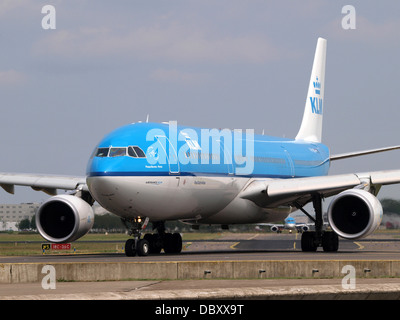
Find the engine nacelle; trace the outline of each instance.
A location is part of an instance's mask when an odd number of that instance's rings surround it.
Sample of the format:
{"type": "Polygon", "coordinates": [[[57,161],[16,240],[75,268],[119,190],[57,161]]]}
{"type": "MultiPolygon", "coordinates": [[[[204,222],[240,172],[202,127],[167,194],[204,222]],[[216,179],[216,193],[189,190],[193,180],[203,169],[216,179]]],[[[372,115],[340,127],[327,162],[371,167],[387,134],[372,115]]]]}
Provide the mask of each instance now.
{"type": "Polygon", "coordinates": [[[42,237],[48,241],[58,243],[62,243],[74,241],[86,234],[92,227],[94,222],[94,213],[92,207],[86,202],[80,198],[70,195],[56,195],[58,196],[51,197],[40,206],[36,215],[36,225],[42,237]]]}
{"type": "Polygon", "coordinates": [[[331,203],[328,209],[328,221],[332,229],[340,236],[347,239],[356,239],[365,237],[375,231],[379,226],[381,222],[383,213],[382,205],[376,197],[367,191],[359,189],[349,189],[338,194],[331,203]]]}
{"type": "Polygon", "coordinates": [[[273,232],[278,232],[279,230],[280,229],[276,226],[275,225],[271,226],[270,230],[273,232]]]}
{"type": "Polygon", "coordinates": [[[302,232],[306,232],[310,230],[308,229],[310,229],[308,225],[303,225],[302,227],[301,225],[301,230],[302,232]]]}

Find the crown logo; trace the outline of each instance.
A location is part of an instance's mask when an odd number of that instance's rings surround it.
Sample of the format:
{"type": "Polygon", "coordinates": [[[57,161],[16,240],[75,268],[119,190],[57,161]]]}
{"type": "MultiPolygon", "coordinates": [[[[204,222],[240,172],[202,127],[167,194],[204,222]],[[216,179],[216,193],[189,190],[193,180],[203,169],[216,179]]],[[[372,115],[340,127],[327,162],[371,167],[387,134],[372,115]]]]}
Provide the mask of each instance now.
{"type": "Polygon", "coordinates": [[[321,84],[318,80],[318,77],[316,77],[316,81],[313,82],[313,84],[315,91],[316,94],[320,95],[321,84]]]}

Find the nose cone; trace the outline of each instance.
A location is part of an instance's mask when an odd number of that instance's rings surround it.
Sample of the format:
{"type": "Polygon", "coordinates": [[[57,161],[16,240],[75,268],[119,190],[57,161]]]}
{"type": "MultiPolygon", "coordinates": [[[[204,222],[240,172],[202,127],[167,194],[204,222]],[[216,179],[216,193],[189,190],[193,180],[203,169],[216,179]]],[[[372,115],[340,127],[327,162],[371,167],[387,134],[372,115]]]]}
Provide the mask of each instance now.
{"type": "Polygon", "coordinates": [[[116,213],[116,208],[121,201],[120,200],[119,187],[118,180],[116,181],[114,177],[100,176],[87,176],[87,184],[91,194],[94,199],[104,208],[111,212],[116,213]]]}
{"type": "Polygon", "coordinates": [[[114,197],[118,190],[118,187],[113,183],[113,179],[110,178],[105,176],[89,176],[88,175],[87,180],[88,187],[93,197],[98,201],[102,198],[110,198],[114,197]]]}
{"type": "Polygon", "coordinates": [[[87,165],[86,173],[88,177],[95,176],[101,176],[106,174],[112,171],[114,166],[113,164],[109,162],[107,158],[103,158],[95,157],[91,159],[90,159],[87,165]]]}
{"type": "Polygon", "coordinates": [[[95,176],[111,176],[120,175],[124,172],[128,172],[134,167],[132,164],[132,159],[129,159],[129,157],[95,157],[90,159],[88,163],[86,172],[88,177],[95,176]]]}

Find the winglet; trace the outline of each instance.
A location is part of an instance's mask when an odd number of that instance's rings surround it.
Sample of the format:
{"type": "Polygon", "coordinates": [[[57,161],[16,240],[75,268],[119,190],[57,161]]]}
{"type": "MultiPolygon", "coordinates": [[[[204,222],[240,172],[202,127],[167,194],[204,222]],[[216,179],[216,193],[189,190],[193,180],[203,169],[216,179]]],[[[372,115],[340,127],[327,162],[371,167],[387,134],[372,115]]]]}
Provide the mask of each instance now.
{"type": "Polygon", "coordinates": [[[295,139],[298,140],[303,140],[313,142],[321,142],[322,134],[323,105],[324,95],[325,72],[327,40],[322,38],[318,38],[314,59],[309,85],[302,123],[299,131],[295,139]]]}

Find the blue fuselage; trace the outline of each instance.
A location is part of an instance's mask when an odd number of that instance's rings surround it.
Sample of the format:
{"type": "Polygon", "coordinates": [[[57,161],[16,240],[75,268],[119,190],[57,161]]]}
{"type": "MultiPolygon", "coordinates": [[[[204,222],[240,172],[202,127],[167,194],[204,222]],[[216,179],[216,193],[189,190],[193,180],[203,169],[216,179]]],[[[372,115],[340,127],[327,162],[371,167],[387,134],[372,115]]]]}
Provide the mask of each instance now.
{"type": "Polygon", "coordinates": [[[254,135],[249,139],[249,134],[228,130],[214,130],[178,126],[176,132],[170,131],[168,124],[139,123],[128,125],[120,128],[107,135],[99,144],[89,161],[87,168],[88,177],[99,176],[203,176],[233,176],[255,178],[285,178],[318,176],[327,175],[329,168],[329,150],[325,145],[317,143],[309,143],[263,135],[254,135]],[[132,156],[121,148],[138,147],[145,153],[146,157],[132,156]],[[96,156],[97,148],[102,148],[110,153],[96,156]]]}
{"type": "Polygon", "coordinates": [[[146,216],[153,220],[167,220],[172,219],[193,220],[206,223],[243,223],[263,221],[274,221],[278,218],[284,218],[289,211],[285,211],[285,215],[272,215],[263,208],[258,208],[237,196],[246,185],[256,179],[281,179],[328,175],[329,165],[329,149],[322,144],[305,142],[261,135],[254,135],[252,131],[205,129],[178,126],[174,124],[138,123],[122,127],[109,134],[98,144],[89,161],[87,168],[87,183],[92,196],[104,207],[117,215],[129,217],[146,216]]]}

